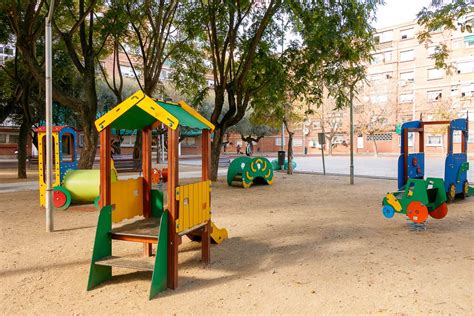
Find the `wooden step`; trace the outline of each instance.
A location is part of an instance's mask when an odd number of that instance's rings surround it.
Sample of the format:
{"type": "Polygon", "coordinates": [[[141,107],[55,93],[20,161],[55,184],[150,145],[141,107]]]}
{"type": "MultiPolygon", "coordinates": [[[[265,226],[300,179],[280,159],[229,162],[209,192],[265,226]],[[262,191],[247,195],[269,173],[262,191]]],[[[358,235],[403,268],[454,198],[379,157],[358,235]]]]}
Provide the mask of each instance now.
{"type": "Polygon", "coordinates": [[[96,265],[105,266],[116,267],[136,270],[139,271],[154,271],[154,265],[155,257],[148,257],[134,258],[124,257],[110,256],[95,262],[96,265]]]}
{"type": "Polygon", "coordinates": [[[110,232],[112,239],[117,240],[129,241],[134,242],[143,242],[156,244],[158,240],[159,232],[159,227],[160,219],[151,217],[123,225],[122,226],[113,228],[111,232],[110,232]]]}

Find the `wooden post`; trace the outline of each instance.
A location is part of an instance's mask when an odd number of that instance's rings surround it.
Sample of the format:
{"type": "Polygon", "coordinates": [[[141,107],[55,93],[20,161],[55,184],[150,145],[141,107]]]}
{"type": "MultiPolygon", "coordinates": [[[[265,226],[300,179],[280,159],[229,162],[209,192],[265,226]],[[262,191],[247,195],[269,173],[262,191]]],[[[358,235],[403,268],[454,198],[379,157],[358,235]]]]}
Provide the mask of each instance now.
{"type": "Polygon", "coordinates": [[[110,143],[111,137],[111,131],[110,126],[100,132],[100,208],[111,204],[111,147],[110,143]]]}
{"type": "MultiPolygon", "coordinates": [[[[203,129],[202,132],[202,181],[206,181],[209,180],[210,160],[210,131],[207,129],[203,129]]],[[[206,265],[210,263],[210,240],[211,226],[210,220],[203,229],[201,238],[202,238],[201,246],[202,248],[202,262],[206,265]]],[[[209,196],[209,203],[211,203],[211,196],[209,196]]]]}
{"type": "MultiPolygon", "coordinates": [[[[142,160],[143,184],[143,216],[148,219],[151,215],[151,187],[152,183],[151,176],[151,143],[152,131],[151,127],[147,127],[142,130],[142,160]]],[[[144,256],[152,256],[152,243],[144,243],[144,256]]]]}
{"type": "Polygon", "coordinates": [[[178,285],[178,252],[179,238],[176,232],[176,219],[178,218],[179,214],[178,204],[176,198],[176,189],[178,185],[179,177],[178,151],[179,135],[179,126],[175,131],[168,127],[168,184],[167,188],[168,194],[168,208],[169,212],[168,233],[168,281],[168,288],[176,289],[178,285]]]}
{"type": "Polygon", "coordinates": [[[204,181],[209,180],[210,160],[210,131],[207,129],[203,129],[202,132],[202,180],[204,181]]]}
{"type": "Polygon", "coordinates": [[[408,129],[405,128],[404,130],[403,137],[404,146],[403,147],[403,156],[404,154],[403,169],[404,171],[403,174],[404,183],[405,185],[408,179],[407,170],[408,172],[408,129]]]}

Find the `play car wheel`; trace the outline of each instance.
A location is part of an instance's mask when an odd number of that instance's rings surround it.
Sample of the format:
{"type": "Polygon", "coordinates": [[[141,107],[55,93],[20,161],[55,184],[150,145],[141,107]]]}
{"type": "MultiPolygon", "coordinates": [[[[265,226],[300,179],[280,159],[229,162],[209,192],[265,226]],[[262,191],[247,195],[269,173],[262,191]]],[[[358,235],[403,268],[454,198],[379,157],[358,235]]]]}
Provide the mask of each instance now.
{"type": "Polygon", "coordinates": [[[71,196],[68,190],[62,186],[58,186],[53,188],[53,204],[56,209],[64,210],[68,208],[70,206],[71,202],[71,196]]]}
{"type": "Polygon", "coordinates": [[[441,219],[445,217],[446,216],[448,212],[448,208],[446,203],[443,203],[431,212],[428,214],[432,217],[436,219],[441,219]]]}
{"type": "Polygon", "coordinates": [[[406,213],[407,215],[410,219],[411,220],[416,223],[422,223],[426,221],[428,217],[428,210],[426,206],[422,203],[418,201],[414,201],[410,203],[409,202],[406,213]]]}
{"type": "Polygon", "coordinates": [[[451,184],[449,187],[449,189],[447,193],[448,200],[449,202],[453,202],[455,200],[456,194],[456,188],[455,184],[451,184]]]}
{"type": "Polygon", "coordinates": [[[382,211],[383,215],[387,218],[392,218],[394,216],[395,212],[394,208],[393,207],[389,205],[386,205],[382,207],[382,211]]]}
{"type": "Polygon", "coordinates": [[[462,198],[464,199],[468,197],[469,195],[469,182],[466,180],[463,185],[462,198]]]}

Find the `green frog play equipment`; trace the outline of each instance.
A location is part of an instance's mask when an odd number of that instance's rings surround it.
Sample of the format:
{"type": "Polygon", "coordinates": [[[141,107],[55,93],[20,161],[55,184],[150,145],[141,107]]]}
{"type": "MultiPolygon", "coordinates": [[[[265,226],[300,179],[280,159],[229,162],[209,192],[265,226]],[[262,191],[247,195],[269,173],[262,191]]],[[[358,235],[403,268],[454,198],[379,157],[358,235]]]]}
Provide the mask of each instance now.
{"type": "Polygon", "coordinates": [[[232,161],[228,169],[227,176],[227,182],[229,186],[238,185],[248,189],[252,184],[272,184],[273,180],[273,167],[269,160],[263,157],[256,157],[252,158],[248,157],[238,157],[232,161]]]}

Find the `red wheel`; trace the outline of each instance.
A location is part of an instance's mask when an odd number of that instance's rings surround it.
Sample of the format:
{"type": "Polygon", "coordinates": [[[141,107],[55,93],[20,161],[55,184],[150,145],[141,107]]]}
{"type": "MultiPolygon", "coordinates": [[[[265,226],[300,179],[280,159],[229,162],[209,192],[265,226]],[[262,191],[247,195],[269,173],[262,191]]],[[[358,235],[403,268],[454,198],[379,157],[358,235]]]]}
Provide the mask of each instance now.
{"type": "Polygon", "coordinates": [[[53,194],[53,203],[55,208],[60,208],[64,206],[67,200],[67,197],[65,193],[61,191],[54,191],[53,194]]]}
{"type": "Polygon", "coordinates": [[[422,203],[418,201],[414,201],[410,203],[409,202],[406,213],[407,215],[410,219],[411,220],[416,223],[422,223],[426,221],[428,217],[428,210],[426,206],[422,203]]]}
{"type": "Polygon", "coordinates": [[[442,203],[441,205],[431,212],[428,214],[432,217],[436,219],[440,219],[444,218],[447,214],[448,212],[448,208],[446,203],[442,203]]]}
{"type": "Polygon", "coordinates": [[[69,191],[65,188],[61,186],[57,186],[53,188],[53,204],[56,209],[64,210],[68,208],[70,205],[72,200],[69,191]]]}

